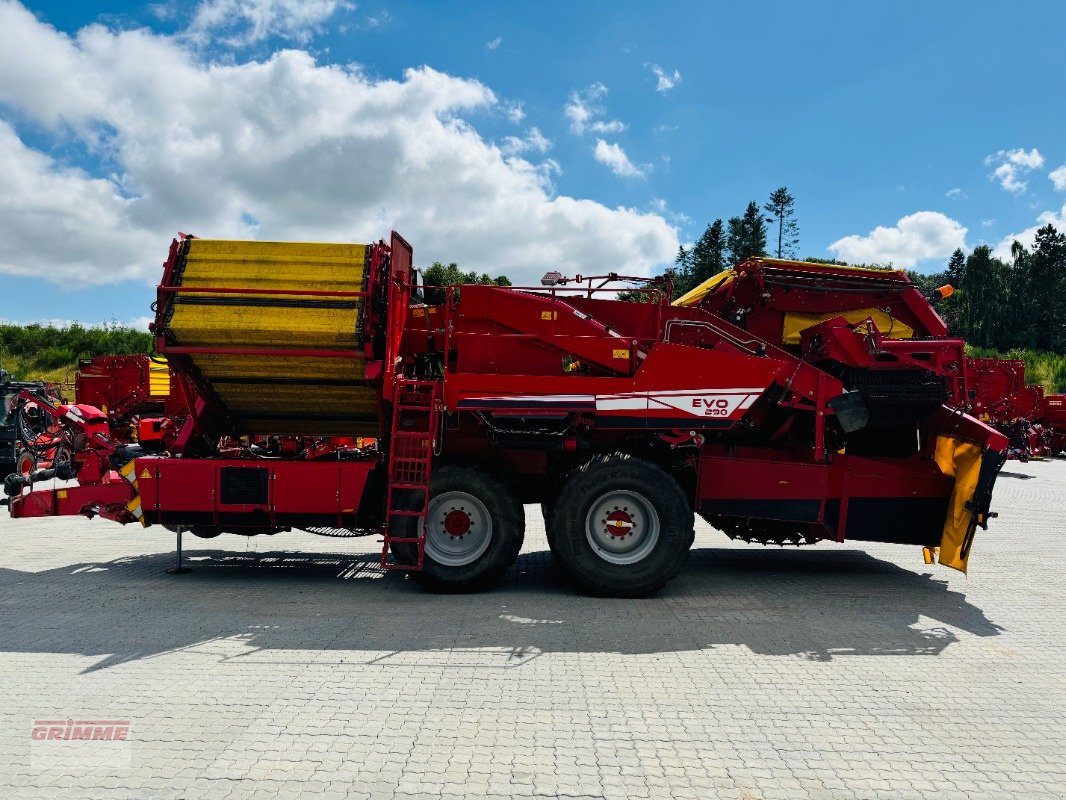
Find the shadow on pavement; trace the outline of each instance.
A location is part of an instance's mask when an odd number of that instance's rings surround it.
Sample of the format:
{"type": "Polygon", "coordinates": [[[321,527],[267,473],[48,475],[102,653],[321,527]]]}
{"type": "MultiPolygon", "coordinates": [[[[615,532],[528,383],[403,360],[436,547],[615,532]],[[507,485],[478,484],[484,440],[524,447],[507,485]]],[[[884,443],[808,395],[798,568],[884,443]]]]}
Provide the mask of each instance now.
{"type": "Polygon", "coordinates": [[[522,554],[500,588],[480,594],[440,595],[426,592],[407,575],[379,570],[376,555],[253,553],[198,549],[187,552],[192,573],[181,576],[164,575],[174,556],[162,553],[31,573],[0,568],[0,651],[68,653],[102,657],[86,672],[182,649],[213,652],[221,659],[286,660],[290,651],[336,651],[347,662],[439,665],[442,652],[458,665],[518,667],[544,652],[631,653],[675,652],[738,644],[758,653],[826,660],[845,655],[937,655],[957,640],[956,630],[986,638],[1002,631],[960,593],[928,575],[912,572],[858,551],[795,551],[697,548],[682,575],[657,596],[635,601],[582,596],[564,583],[548,552],[522,554]],[[499,658],[479,658],[478,652],[497,653],[499,658]],[[457,653],[471,653],[469,665],[457,653]]]}

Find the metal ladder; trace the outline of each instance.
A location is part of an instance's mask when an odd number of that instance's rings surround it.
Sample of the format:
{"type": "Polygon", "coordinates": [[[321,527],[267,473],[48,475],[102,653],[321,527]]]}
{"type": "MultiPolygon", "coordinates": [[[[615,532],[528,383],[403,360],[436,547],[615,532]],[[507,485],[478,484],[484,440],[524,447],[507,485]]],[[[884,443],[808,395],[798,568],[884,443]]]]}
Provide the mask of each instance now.
{"type": "Polygon", "coordinates": [[[383,540],[381,568],[421,571],[424,561],[427,530],[432,458],[439,417],[438,399],[439,382],[430,380],[410,380],[398,378],[390,430],[388,474],[388,484],[386,492],[386,513],[382,530],[383,540]],[[417,548],[417,562],[412,565],[389,559],[390,545],[395,544],[415,544],[417,548]],[[417,536],[392,536],[392,523],[406,518],[417,518],[417,536]],[[410,503],[398,503],[399,498],[410,492],[417,492],[421,501],[417,509],[410,509],[410,503]],[[407,422],[410,427],[401,426],[401,420],[407,422]]]}

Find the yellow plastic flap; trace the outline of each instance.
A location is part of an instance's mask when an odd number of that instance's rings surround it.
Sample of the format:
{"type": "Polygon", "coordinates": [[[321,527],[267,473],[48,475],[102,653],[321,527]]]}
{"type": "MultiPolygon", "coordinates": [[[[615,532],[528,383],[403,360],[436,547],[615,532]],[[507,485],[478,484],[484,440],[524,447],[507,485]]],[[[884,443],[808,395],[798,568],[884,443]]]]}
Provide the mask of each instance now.
{"type": "Polygon", "coordinates": [[[874,308],[869,308],[851,311],[816,314],[796,312],[787,312],[785,316],[782,335],[782,344],[791,345],[800,345],[802,331],[823,321],[837,317],[843,317],[851,324],[857,324],[871,318],[883,336],[894,339],[909,339],[914,337],[914,330],[882,310],[874,308]]]}
{"type": "Polygon", "coordinates": [[[972,527],[972,513],[965,506],[974,497],[979,479],[982,459],[982,451],[979,445],[946,436],[939,436],[936,443],[935,460],[939,468],[946,476],[955,478],[955,484],[949,500],[948,512],[945,519],[939,551],[939,563],[966,573],[969,551],[967,540],[972,527]]]}

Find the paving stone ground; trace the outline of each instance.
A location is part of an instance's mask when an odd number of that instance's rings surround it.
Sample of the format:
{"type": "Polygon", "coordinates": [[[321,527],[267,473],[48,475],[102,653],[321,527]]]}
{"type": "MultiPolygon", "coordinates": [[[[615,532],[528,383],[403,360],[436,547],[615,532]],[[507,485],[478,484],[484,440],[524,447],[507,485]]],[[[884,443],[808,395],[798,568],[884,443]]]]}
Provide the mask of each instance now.
{"type": "Polygon", "coordinates": [[[328,539],[295,533],[262,538],[187,539],[193,573],[171,577],[173,535],[91,520],[0,521],[0,798],[416,798],[732,798],[739,800],[822,798],[1066,798],[1066,460],[1008,465],[994,496],[1000,518],[975,543],[969,577],[925,564],[912,547],[825,544],[797,551],[737,545],[700,522],[693,557],[680,578],[650,600],[585,598],[564,585],[547,554],[540,517],[528,507],[526,547],[504,585],[491,593],[447,596],[428,594],[403,575],[380,573],[374,539],[328,539]],[[40,719],[129,719],[129,742],[34,742],[30,728],[40,719]]]}

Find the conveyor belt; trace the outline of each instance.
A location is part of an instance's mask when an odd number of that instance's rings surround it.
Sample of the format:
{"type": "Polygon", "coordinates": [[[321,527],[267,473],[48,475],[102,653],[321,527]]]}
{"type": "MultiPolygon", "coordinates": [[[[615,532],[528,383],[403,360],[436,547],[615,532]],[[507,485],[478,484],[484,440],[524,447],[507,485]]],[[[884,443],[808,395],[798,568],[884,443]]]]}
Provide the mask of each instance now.
{"type": "Polygon", "coordinates": [[[364,300],[361,296],[321,296],[313,292],[364,292],[370,247],[360,244],[287,243],[187,239],[171,284],[182,287],[169,298],[165,315],[167,340],[178,348],[203,348],[217,352],[186,354],[199,375],[222,401],[239,432],[249,434],[378,435],[377,392],[365,382],[365,363],[361,356],[361,316],[364,300]],[[314,352],[345,352],[345,356],[317,357],[314,352]],[[227,292],[190,292],[186,289],[223,289],[227,292]]]}

